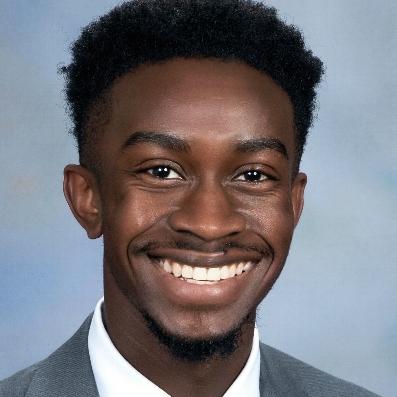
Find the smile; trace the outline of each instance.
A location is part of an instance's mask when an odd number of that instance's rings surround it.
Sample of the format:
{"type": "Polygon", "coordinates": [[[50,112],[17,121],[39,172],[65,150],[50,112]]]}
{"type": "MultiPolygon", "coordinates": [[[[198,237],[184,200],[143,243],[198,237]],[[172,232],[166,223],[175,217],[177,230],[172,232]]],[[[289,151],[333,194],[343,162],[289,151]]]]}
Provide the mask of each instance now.
{"type": "Polygon", "coordinates": [[[159,264],[162,269],[176,278],[195,284],[212,284],[220,281],[239,276],[249,271],[254,267],[254,263],[252,261],[236,263],[233,263],[229,265],[224,265],[216,267],[212,267],[192,266],[168,259],[160,259],[159,264]]]}

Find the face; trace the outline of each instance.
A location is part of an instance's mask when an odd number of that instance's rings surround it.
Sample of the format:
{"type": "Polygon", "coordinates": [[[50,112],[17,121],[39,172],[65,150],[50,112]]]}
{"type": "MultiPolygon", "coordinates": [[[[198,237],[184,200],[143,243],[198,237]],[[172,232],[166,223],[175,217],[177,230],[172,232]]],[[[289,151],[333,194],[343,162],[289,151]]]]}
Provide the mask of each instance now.
{"type": "MultiPolygon", "coordinates": [[[[111,111],[98,143],[98,151],[102,166],[101,176],[86,201],[94,208],[88,220],[75,209],[76,215],[92,238],[103,234],[105,270],[128,298],[131,308],[147,314],[169,333],[195,339],[213,338],[225,334],[254,312],[279,275],[287,256],[293,232],[302,210],[305,174],[294,174],[295,137],[292,105],[286,93],[267,76],[244,64],[214,60],[178,60],[142,67],[116,81],[110,91],[111,111]]],[[[105,297],[109,279],[105,278],[105,297]]]]}

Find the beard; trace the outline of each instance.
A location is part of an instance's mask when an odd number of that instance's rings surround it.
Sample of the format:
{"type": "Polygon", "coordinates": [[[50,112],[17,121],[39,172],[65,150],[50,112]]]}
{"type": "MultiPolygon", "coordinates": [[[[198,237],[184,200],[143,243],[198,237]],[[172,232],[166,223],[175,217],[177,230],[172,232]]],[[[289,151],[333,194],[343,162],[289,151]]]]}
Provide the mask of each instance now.
{"type": "Polygon", "coordinates": [[[239,324],[227,332],[221,335],[215,337],[203,339],[194,339],[175,334],[170,333],[146,312],[141,313],[146,322],[148,328],[161,344],[166,347],[172,356],[177,359],[192,363],[206,362],[212,359],[219,358],[223,359],[228,357],[234,353],[238,348],[241,342],[242,333],[242,329],[245,325],[254,323],[253,316],[249,315],[242,320],[239,324]]]}
{"type": "MultiPolygon", "coordinates": [[[[135,307],[144,320],[148,329],[156,338],[168,351],[174,358],[192,363],[203,363],[213,359],[224,359],[229,357],[238,349],[242,342],[243,331],[247,326],[251,327],[255,325],[256,308],[235,323],[235,325],[222,334],[204,338],[193,338],[170,331],[165,327],[149,312],[137,304],[136,297],[133,296],[125,278],[115,271],[116,266],[112,266],[113,258],[106,256],[106,249],[105,251],[106,262],[108,263],[107,268],[118,287],[121,292],[130,303],[132,307],[135,307]]],[[[160,242],[149,239],[143,239],[143,241],[136,242],[130,248],[130,255],[143,255],[148,256],[147,252],[156,247],[166,247],[188,249],[199,251],[201,248],[188,241],[180,241],[160,242]]],[[[221,252],[233,248],[238,248],[241,250],[258,252],[261,256],[275,257],[271,247],[262,243],[261,245],[245,244],[234,242],[228,242],[206,251],[221,252]]]]}
{"type": "Polygon", "coordinates": [[[255,310],[243,318],[239,323],[223,334],[202,339],[192,338],[175,333],[170,332],[146,311],[141,308],[137,308],[135,300],[128,289],[113,270],[110,266],[110,272],[118,287],[121,292],[133,307],[136,307],[144,320],[148,329],[167,350],[176,359],[192,363],[203,363],[216,358],[224,359],[230,356],[237,350],[241,343],[243,330],[247,325],[252,327],[255,323],[256,312],[255,310]]]}
{"type": "MultiPolygon", "coordinates": [[[[191,338],[175,333],[170,332],[157,321],[146,311],[138,307],[138,311],[144,320],[149,331],[156,337],[160,344],[167,348],[170,354],[177,359],[192,363],[203,363],[212,359],[218,358],[223,359],[229,357],[237,350],[241,343],[243,330],[247,326],[252,326],[255,324],[256,310],[250,313],[246,316],[235,326],[223,334],[212,337],[200,339],[191,338]]],[[[137,306],[134,298],[125,284],[123,279],[121,280],[110,265],[110,273],[121,292],[133,307],[137,306]]]]}

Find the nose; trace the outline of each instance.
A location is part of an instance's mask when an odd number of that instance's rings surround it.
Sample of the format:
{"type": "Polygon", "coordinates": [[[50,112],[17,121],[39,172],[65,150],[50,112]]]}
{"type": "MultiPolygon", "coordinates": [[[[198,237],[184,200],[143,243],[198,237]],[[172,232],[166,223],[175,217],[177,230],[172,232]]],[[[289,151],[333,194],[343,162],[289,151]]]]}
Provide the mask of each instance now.
{"type": "Polygon", "coordinates": [[[214,181],[209,183],[199,185],[185,197],[179,208],[170,215],[169,222],[172,229],[178,232],[187,232],[194,235],[207,242],[227,237],[244,231],[246,224],[244,216],[236,211],[230,198],[224,188],[220,183],[214,181]]]}

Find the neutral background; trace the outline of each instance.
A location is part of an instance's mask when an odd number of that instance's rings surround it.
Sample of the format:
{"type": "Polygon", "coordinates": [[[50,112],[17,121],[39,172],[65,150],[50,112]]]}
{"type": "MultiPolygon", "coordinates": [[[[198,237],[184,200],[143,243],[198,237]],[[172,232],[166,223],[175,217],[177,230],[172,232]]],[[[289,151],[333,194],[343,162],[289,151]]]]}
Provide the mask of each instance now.
{"type": "MultiPolygon", "coordinates": [[[[309,175],[305,210],[285,269],[278,283],[259,311],[260,332],[263,341],[338,376],[351,380],[385,396],[395,396],[397,388],[397,304],[396,201],[397,197],[396,68],[396,38],[393,32],[397,13],[395,1],[332,0],[275,0],[270,3],[278,8],[283,18],[301,27],[309,45],[324,61],[327,67],[327,77],[320,90],[318,118],[310,138],[302,167],[309,175]]],[[[64,164],[77,161],[74,142],[67,133],[70,123],[65,115],[61,77],[57,75],[57,65],[69,62],[68,46],[77,36],[81,27],[116,4],[110,0],[51,1],[47,0],[1,0],[0,5],[0,254],[0,378],[45,357],[74,332],[102,294],[101,265],[102,241],[89,241],[69,212],[62,194],[62,172],[64,164]]]]}

